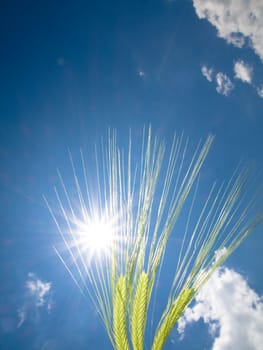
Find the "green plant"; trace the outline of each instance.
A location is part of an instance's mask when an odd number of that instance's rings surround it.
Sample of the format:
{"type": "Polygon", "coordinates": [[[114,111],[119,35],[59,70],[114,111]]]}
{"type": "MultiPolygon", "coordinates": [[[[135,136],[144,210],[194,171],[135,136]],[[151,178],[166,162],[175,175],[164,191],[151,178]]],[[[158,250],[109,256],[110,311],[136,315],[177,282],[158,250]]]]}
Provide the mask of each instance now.
{"type": "Polygon", "coordinates": [[[175,136],[167,158],[165,155],[165,143],[152,138],[151,127],[147,135],[143,137],[141,154],[136,163],[133,158],[131,135],[126,157],[118,147],[115,133],[109,133],[108,146],[102,146],[102,152],[95,155],[96,185],[89,179],[83,155],[81,154],[84,190],[81,185],[71,156],[71,161],[78,205],[74,203],[60,174],[62,193],[55,190],[60,212],[59,217],[47,202],[67,252],[67,258],[59,248],[54,248],[57,254],[81,292],[91,298],[101,318],[114,349],[119,350],[142,350],[146,347],[144,338],[150,302],[160,273],[163,260],[170,235],[174,233],[176,223],[188,198],[191,193],[191,203],[189,207],[185,232],[180,238],[181,244],[177,258],[177,263],[167,302],[152,339],[151,350],[161,350],[169,334],[187,306],[214,272],[262,220],[262,214],[251,221],[247,219],[253,200],[244,206],[243,189],[246,182],[246,171],[237,172],[226,185],[218,188],[213,184],[190,234],[189,223],[197,193],[199,173],[214,138],[209,136],[203,145],[199,144],[190,160],[187,155],[187,141],[182,137],[175,136]],[[97,191],[91,193],[95,186],[97,191]]]}

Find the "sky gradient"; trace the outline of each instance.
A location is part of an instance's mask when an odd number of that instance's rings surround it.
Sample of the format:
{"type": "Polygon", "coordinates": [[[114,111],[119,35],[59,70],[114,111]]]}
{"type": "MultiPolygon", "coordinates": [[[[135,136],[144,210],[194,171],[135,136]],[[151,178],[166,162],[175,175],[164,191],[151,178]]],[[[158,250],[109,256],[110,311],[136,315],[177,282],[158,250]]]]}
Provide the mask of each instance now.
{"type": "MultiPolygon", "coordinates": [[[[200,139],[204,140],[209,133],[215,135],[215,141],[206,163],[201,183],[228,180],[240,162],[251,169],[254,190],[258,191],[262,209],[262,186],[261,193],[257,184],[262,184],[263,156],[263,7],[258,0],[243,1],[191,0],[75,1],[3,1],[0,13],[0,206],[0,350],[19,349],[63,350],[72,349],[112,349],[109,341],[90,302],[83,298],[66,272],[52,248],[58,237],[55,226],[44,202],[43,195],[53,200],[55,187],[59,184],[57,169],[61,171],[69,188],[73,184],[68,149],[77,160],[80,147],[93,167],[92,147],[111,128],[116,129],[119,143],[125,146],[131,128],[136,143],[140,138],[143,127],[151,124],[154,134],[170,142],[175,132],[189,137],[189,145],[192,150],[200,139]]],[[[165,345],[165,350],[180,349],[246,350],[257,349],[262,342],[263,326],[262,224],[226,263],[188,311],[165,345]],[[241,314],[231,314],[231,304],[237,310],[244,309],[241,314]],[[218,300],[218,308],[209,308],[218,300]]],[[[161,288],[168,289],[169,270],[161,288]]],[[[173,251],[167,250],[168,260],[172,264],[173,251]]]]}

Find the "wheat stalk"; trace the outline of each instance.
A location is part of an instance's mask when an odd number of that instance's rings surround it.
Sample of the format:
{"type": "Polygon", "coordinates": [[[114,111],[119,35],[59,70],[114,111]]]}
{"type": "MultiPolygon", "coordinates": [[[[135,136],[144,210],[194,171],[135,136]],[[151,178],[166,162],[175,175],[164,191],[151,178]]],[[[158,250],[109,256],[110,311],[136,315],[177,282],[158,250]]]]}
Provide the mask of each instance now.
{"type": "Polygon", "coordinates": [[[152,136],[151,128],[144,134],[140,155],[137,162],[133,156],[132,138],[130,134],[127,156],[118,148],[115,133],[109,133],[108,144],[102,146],[101,152],[95,152],[95,174],[91,179],[97,178],[97,186],[89,177],[90,165],[87,171],[83,154],[81,152],[82,174],[82,185],[78,176],[72,157],[70,156],[77,197],[72,197],[59,172],[62,191],[55,190],[58,206],[56,212],[46,199],[46,201],[67,253],[55,246],[55,250],[73,280],[84,295],[89,295],[103,323],[114,350],[145,350],[145,332],[152,295],[160,275],[161,267],[167,245],[171,234],[175,234],[175,225],[191,192],[192,196],[185,230],[175,265],[176,266],[166,306],[158,323],[152,342],[152,350],[161,350],[169,334],[187,306],[215,271],[263,219],[262,211],[252,220],[248,220],[254,200],[248,201],[243,195],[247,176],[246,172],[239,169],[225,186],[212,186],[195,222],[190,231],[189,224],[197,195],[199,174],[214,138],[209,136],[203,145],[199,144],[190,158],[188,152],[188,141],[182,137],[175,136],[168,153],[165,150],[165,143],[152,136]],[[89,222],[98,220],[109,223],[114,234],[112,244],[106,252],[96,256],[89,252],[88,257],[83,248],[83,239],[78,238],[77,233],[84,227],[85,235],[89,222]]]}
{"type": "Polygon", "coordinates": [[[135,350],[144,350],[144,334],[146,323],[147,313],[147,309],[149,301],[149,284],[148,275],[143,271],[140,276],[139,279],[135,295],[132,306],[131,319],[131,337],[133,348],[135,350]]]}
{"type": "Polygon", "coordinates": [[[193,289],[184,289],[173,303],[169,309],[165,318],[160,325],[159,325],[157,330],[153,341],[152,350],[160,350],[162,349],[167,338],[176,323],[182,315],[186,307],[193,297],[194,291],[193,289]]]}
{"type": "Polygon", "coordinates": [[[126,280],[125,276],[121,275],[118,280],[116,287],[116,291],[113,306],[113,328],[114,332],[115,346],[116,350],[129,350],[129,347],[127,333],[126,317],[127,313],[126,306],[127,308],[127,291],[126,280]]]}

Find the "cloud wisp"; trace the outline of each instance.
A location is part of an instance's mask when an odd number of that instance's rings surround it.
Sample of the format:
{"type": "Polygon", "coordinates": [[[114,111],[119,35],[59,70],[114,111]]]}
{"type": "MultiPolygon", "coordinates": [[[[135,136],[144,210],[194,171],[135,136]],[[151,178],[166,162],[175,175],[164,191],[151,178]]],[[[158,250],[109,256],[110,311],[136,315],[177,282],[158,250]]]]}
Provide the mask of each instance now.
{"type": "Polygon", "coordinates": [[[234,85],[230,79],[227,75],[221,72],[220,72],[216,74],[216,81],[217,85],[216,90],[219,94],[221,94],[225,96],[228,96],[234,88],[234,85]]]}
{"type": "Polygon", "coordinates": [[[209,326],[209,330],[214,339],[212,350],[232,349],[253,350],[260,349],[263,342],[263,298],[248,286],[247,281],[238,273],[231,269],[225,268],[220,268],[197,296],[195,305],[186,309],[184,316],[179,321],[178,326],[178,330],[182,338],[187,324],[199,321],[201,319],[209,326]]]}
{"type": "Polygon", "coordinates": [[[202,65],[201,68],[201,72],[204,77],[210,82],[213,82],[215,79],[216,85],[216,91],[220,94],[226,96],[228,96],[234,88],[234,85],[231,80],[226,74],[222,72],[214,73],[214,68],[212,67],[208,68],[206,65],[202,65]]]}
{"type": "Polygon", "coordinates": [[[28,278],[25,284],[26,292],[25,291],[24,303],[19,307],[17,311],[18,317],[18,321],[17,328],[20,328],[27,319],[28,318],[35,319],[36,313],[38,308],[46,306],[48,311],[49,309],[50,301],[50,297],[52,285],[50,282],[45,282],[40,279],[34,274],[30,272],[28,275],[28,278]]]}
{"type": "Polygon", "coordinates": [[[197,15],[200,19],[207,19],[212,25],[216,27],[218,36],[224,39],[229,43],[237,47],[241,48],[247,43],[252,47],[255,52],[263,62],[263,20],[262,22],[263,14],[263,2],[258,0],[237,0],[233,1],[221,0],[193,0],[193,4],[197,15]]]}
{"type": "MultiPolygon", "coordinates": [[[[216,85],[216,91],[220,94],[225,96],[229,96],[229,95],[235,87],[234,83],[232,81],[226,73],[220,72],[216,72],[213,66],[209,67],[203,64],[201,67],[201,74],[205,77],[207,81],[211,82],[215,81],[216,85]]],[[[234,75],[233,76],[236,80],[240,80],[243,83],[251,85],[256,91],[256,92],[260,98],[263,98],[263,84],[256,86],[253,81],[253,75],[254,71],[252,65],[246,63],[241,59],[237,59],[234,64],[233,71],[234,75]]]]}
{"type": "Polygon", "coordinates": [[[252,83],[253,67],[241,60],[239,60],[235,62],[234,67],[235,78],[238,79],[239,79],[243,82],[250,84],[252,83]]]}
{"type": "Polygon", "coordinates": [[[210,82],[214,81],[213,80],[214,69],[213,68],[209,68],[205,65],[202,65],[201,70],[202,73],[205,78],[210,82]]]}
{"type": "Polygon", "coordinates": [[[263,98],[263,85],[262,85],[257,88],[257,92],[259,96],[259,97],[263,98]]]}
{"type": "Polygon", "coordinates": [[[39,307],[44,305],[46,301],[46,298],[51,288],[51,283],[49,282],[43,282],[32,273],[29,273],[29,278],[26,283],[26,287],[28,292],[35,298],[35,305],[39,307]]]}

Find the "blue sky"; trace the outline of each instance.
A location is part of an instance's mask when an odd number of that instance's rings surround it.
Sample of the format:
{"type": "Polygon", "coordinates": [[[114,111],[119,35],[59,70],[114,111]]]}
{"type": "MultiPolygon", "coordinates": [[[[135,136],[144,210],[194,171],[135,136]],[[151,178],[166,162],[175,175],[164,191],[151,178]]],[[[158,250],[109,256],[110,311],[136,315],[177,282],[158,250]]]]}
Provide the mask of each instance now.
{"type": "MultiPolygon", "coordinates": [[[[88,153],[91,148],[110,127],[116,129],[120,144],[125,144],[130,127],[139,140],[143,126],[151,124],[155,135],[170,141],[175,131],[189,137],[191,147],[212,132],[216,137],[204,170],[209,182],[222,181],[229,178],[240,161],[257,174],[255,184],[262,183],[263,85],[263,7],[259,1],[180,0],[86,1],[26,1],[6,1],[1,7],[0,18],[1,51],[0,56],[0,228],[0,349],[87,349],[111,349],[110,344],[91,304],[81,296],[51,248],[58,235],[42,196],[54,197],[53,187],[58,184],[57,167],[61,171],[70,185],[68,148],[76,156],[80,147],[88,153]]],[[[179,332],[175,328],[164,349],[241,349],[258,349],[257,345],[262,343],[263,289],[261,248],[263,243],[261,225],[226,263],[226,267],[219,272],[191,307],[181,322],[179,332]],[[236,305],[235,310],[243,309],[243,313],[234,315],[228,305],[236,305]],[[218,308],[210,308],[218,300],[218,308]],[[248,329],[242,338],[244,328],[248,329]]]]}

